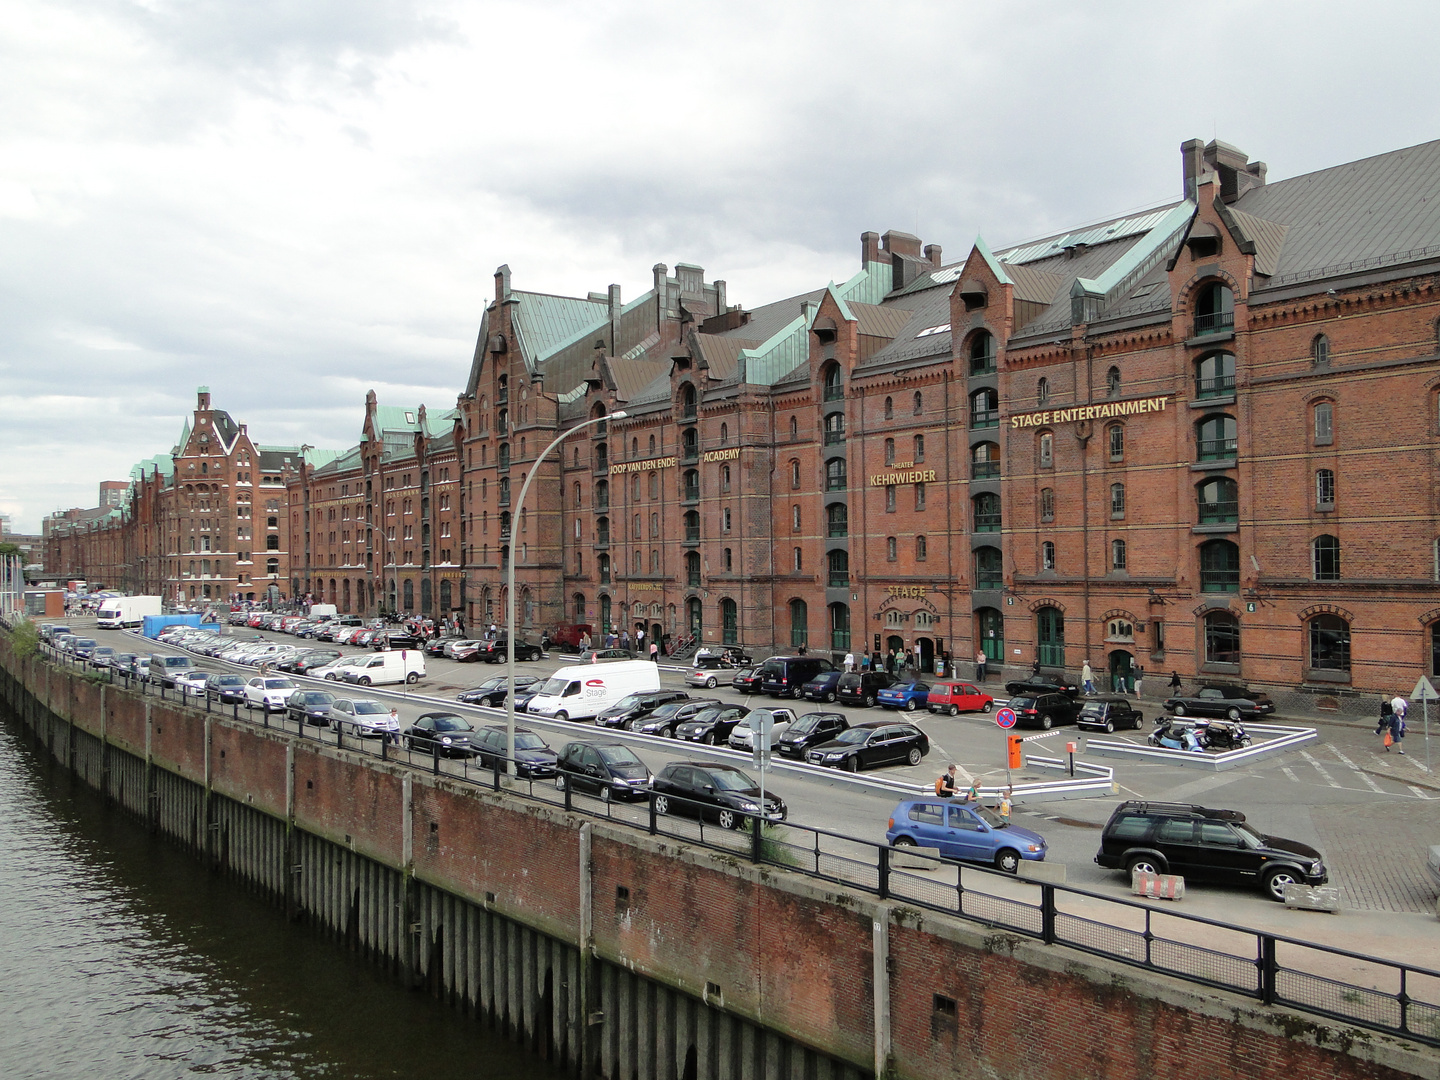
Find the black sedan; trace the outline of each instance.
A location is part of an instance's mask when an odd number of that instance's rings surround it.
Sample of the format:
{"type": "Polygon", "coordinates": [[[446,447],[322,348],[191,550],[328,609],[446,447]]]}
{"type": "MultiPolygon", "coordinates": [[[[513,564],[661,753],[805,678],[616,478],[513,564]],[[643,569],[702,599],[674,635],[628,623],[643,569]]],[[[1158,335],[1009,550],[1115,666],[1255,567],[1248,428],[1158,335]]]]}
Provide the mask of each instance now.
{"type": "Polygon", "coordinates": [[[213,674],[206,678],[205,691],[206,697],[222,704],[244,703],[244,689],[247,681],[243,676],[232,674],[213,674]]]}
{"type": "MultiPolygon", "coordinates": [[[[519,776],[534,779],[555,776],[558,756],[537,733],[529,729],[516,727],[515,732],[515,751],[516,771],[519,776]]],[[[480,729],[471,739],[481,767],[503,769],[508,758],[506,729],[502,726],[494,725],[480,729]]]]}
{"type": "MultiPolygon", "coordinates": [[[[391,631],[379,631],[372,636],[367,644],[375,650],[380,651],[402,649],[415,649],[423,647],[425,639],[411,633],[391,631]]],[[[352,640],[351,644],[359,644],[352,640]]]]}
{"type": "Polygon", "coordinates": [[[699,817],[717,822],[724,829],[743,827],[749,818],[762,813],[767,820],[783,821],[789,812],[783,799],[771,792],[765,792],[762,809],[760,787],[743,771],[731,765],[700,762],[670,762],[656,775],[652,788],[652,800],[657,815],[680,814],[699,817]]]}
{"type": "Polygon", "coordinates": [[[318,725],[329,725],[329,711],[336,699],[335,695],[323,690],[299,689],[292,693],[286,701],[286,717],[300,722],[318,725]]]}
{"type": "Polygon", "coordinates": [[[763,677],[758,667],[746,667],[739,670],[731,681],[732,688],[743,693],[750,694],[760,692],[760,686],[763,677]]]}
{"type": "Polygon", "coordinates": [[[929,739],[917,726],[907,723],[870,722],[849,728],[830,741],[812,747],[806,753],[806,760],[811,764],[839,768],[852,772],[867,768],[895,764],[918,765],[930,749],[929,739]]]}
{"type": "Polygon", "coordinates": [[[849,727],[848,719],[840,713],[815,712],[802,715],[786,729],[775,748],[781,756],[804,761],[807,751],[812,747],[834,739],[849,727]]]}
{"type": "Polygon", "coordinates": [[[1194,695],[1172,697],[1164,702],[1164,708],[1177,716],[1196,716],[1222,718],[1233,720],[1258,720],[1275,711],[1275,706],[1267,694],[1236,685],[1219,684],[1202,687],[1194,695]]]}
{"type": "Polygon", "coordinates": [[[658,690],[629,694],[604,710],[596,718],[597,725],[617,729],[632,729],[636,721],[648,715],[663,705],[673,702],[689,700],[689,695],[686,691],[670,690],[658,690]]]}
{"type": "Polygon", "coordinates": [[[277,669],[285,673],[305,675],[317,668],[326,666],[343,656],[339,650],[331,649],[315,649],[306,651],[277,664],[277,669]]]}
{"type": "Polygon", "coordinates": [[[1081,688],[1077,681],[1057,673],[1033,676],[1024,680],[1013,681],[1006,684],[1006,692],[1012,696],[1030,696],[1047,693],[1063,693],[1073,697],[1079,695],[1081,688]]]}
{"type": "Polygon", "coordinates": [[[1119,729],[1140,729],[1145,717],[1128,699],[1119,695],[1100,695],[1086,698],[1077,717],[1077,726],[1083,729],[1101,730],[1109,733],[1119,729]]]}
{"type": "Polygon", "coordinates": [[[1070,724],[1076,721],[1083,703],[1062,692],[1046,692],[1042,693],[1012,697],[1007,706],[1016,712],[1017,726],[1026,727],[1036,727],[1047,730],[1057,724],[1070,724]]]}
{"type": "MultiPolygon", "coordinates": [[[[496,639],[484,643],[472,659],[495,664],[508,662],[509,643],[507,639],[496,639]]],[[[540,660],[542,656],[542,651],[539,645],[523,639],[516,639],[514,649],[516,662],[540,660]]]]}
{"type": "MultiPolygon", "coordinates": [[[[508,678],[504,676],[495,676],[484,681],[475,687],[456,695],[456,701],[466,704],[504,707],[508,686],[508,678]]],[[[515,678],[515,687],[522,693],[541,682],[537,677],[518,674],[515,678]]],[[[517,710],[519,707],[519,700],[517,696],[517,710]]]]}
{"type": "Polygon", "coordinates": [[[677,726],[681,723],[690,719],[703,710],[720,705],[717,699],[674,700],[659,706],[647,714],[634,720],[631,725],[631,730],[644,734],[656,735],[675,739],[677,726]]]}
{"type": "Polygon", "coordinates": [[[434,712],[420,715],[415,722],[403,732],[405,744],[411,750],[451,757],[468,757],[475,753],[472,742],[476,733],[473,725],[465,718],[452,713],[434,712]]]}
{"type": "Polygon", "coordinates": [[[613,799],[644,799],[648,797],[653,777],[648,768],[627,745],[615,743],[578,741],[567,744],[560,753],[557,763],[556,787],[563,791],[567,789],[596,794],[606,801],[613,799]]]}
{"type": "Polygon", "coordinates": [[[678,739],[694,742],[715,745],[726,745],[731,733],[737,725],[750,711],[749,707],[737,705],[717,704],[699,711],[675,727],[675,734],[678,739]]]}

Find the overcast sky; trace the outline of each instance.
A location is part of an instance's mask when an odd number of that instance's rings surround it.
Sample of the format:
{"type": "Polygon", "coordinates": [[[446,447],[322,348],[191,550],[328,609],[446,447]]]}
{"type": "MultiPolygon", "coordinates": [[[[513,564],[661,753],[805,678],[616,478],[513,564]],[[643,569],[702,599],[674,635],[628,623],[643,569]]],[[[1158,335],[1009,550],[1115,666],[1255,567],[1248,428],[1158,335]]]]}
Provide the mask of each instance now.
{"type": "Polygon", "coordinates": [[[100,480],[126,478],[133,463],[171,448],[202,384],[258,441],[343,448],[357,441],[367,388],[387,403],[453,407],[499,263],[510,264],[515,287],[578,295],[619,282],[627,300],[648,288],[653,263],[695,262],[729,283],[730,302],[753,306],[854,274],[861,231],[909,230],[961,260],[978,232],[995,247],[1179,197],[1181,140],[1218,137],[1267,162],[1272,181],[1435,138],[1437,4],[883,3],[437,3],[376,0],[0,0],[0,511],[28,533],[53,509],[95,505],[100,480]]]}

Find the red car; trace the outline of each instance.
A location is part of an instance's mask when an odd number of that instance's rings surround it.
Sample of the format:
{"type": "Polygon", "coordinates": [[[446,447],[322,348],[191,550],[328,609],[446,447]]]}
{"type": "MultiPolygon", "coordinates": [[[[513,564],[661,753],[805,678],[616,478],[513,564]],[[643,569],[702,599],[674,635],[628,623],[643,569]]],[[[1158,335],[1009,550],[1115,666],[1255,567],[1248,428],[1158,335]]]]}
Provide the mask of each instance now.
{"type": "Polygon", "coordinates": [[[941,680],[932,684],[928,695],[927,706],[931,712],[942,713],[954,716],[963,711],[977,711],[988,713],[993,709],[993,698],[970,683],[959,681],[941,680]]]}

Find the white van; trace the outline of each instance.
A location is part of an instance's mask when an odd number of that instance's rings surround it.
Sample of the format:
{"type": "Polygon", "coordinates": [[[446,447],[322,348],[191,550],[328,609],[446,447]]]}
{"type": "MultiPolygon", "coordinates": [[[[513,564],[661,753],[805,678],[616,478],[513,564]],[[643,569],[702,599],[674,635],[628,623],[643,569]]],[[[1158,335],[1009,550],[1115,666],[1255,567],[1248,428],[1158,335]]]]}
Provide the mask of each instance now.
{"type": "Polygon", "coordinates": [[[365,686],[404,682],[413,684],[426,675],[424,652],[418,649],[384,651],[358,658],[358,663],[340,669],[344,681],[365,686]]]}
{"type": "Polygon", "coordinates": [[[635,660],[596,664],[584,664],[559,668],[527,706],[528,713],[550,716],[558,720],[590,720],[628,694],[656,691],[660,689],[658,665],[650,661],[635,660]]]}

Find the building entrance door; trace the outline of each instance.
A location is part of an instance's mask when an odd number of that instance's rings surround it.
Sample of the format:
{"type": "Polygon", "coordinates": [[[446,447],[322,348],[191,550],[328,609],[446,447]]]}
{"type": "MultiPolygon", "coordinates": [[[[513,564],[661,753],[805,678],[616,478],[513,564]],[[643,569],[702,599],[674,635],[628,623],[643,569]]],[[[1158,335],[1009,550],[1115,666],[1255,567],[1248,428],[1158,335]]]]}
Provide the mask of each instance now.
{"type": "Polygon", "coordinates": [[[930,673],[934,671],[935,651],[933,640],[927,637],[921,637],[916,640],[916,646],[919,651],[919,673],[930,673]]]}
{"type": "Polygon", "coordinates": [[[1134,689],[1134,667],[1132,654],[1124,650],[1114,650],[1109,655],[1109,664],[1110,684],[1109,688],[1112,692],[1127,693],[1134,689]]]}

